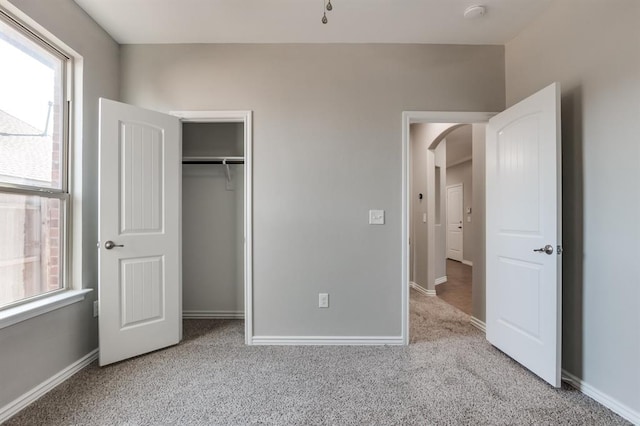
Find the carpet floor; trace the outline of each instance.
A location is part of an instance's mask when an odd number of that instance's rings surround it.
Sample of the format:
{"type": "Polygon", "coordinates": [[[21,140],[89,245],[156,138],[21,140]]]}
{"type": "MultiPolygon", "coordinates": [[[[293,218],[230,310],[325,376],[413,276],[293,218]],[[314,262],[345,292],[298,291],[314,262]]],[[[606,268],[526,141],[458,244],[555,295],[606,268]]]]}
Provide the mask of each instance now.
{"type": "Polygon", "coordinates": [[[411,344],[407,346],[244,346],[242,320],[185,320],[184,341],[179,345],[103,368],[93,364],[80,372],[8,421],[6,425],[234,425],[257,424],[286,425],[521,425],[615,425],[628,423],[604,407],[572,388],[553,389],[486,342],[482,333],[471,326],[467,315],[435,297],[427,297],[411,291],[411,344]]]}

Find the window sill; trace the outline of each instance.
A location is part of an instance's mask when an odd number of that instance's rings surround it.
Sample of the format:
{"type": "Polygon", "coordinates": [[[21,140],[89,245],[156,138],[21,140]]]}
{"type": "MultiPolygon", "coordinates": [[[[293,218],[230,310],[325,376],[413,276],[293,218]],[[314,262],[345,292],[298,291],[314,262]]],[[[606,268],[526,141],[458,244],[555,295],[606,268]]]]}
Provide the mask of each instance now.
{"type": "Polygon", "coordinates": [[[67,291],[28,303],[4,310],[0,311],[0,329],[5,328],[28,319],[44,314],[63,307],[84,300],[86,295],[94,289],[82,289],[80,290],[71,290],[67,291]]]}

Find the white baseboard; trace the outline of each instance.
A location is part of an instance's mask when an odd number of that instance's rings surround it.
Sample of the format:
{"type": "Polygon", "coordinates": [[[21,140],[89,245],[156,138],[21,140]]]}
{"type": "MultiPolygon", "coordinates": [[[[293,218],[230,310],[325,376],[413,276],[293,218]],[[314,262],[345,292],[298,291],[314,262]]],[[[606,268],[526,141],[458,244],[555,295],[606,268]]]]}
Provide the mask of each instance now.
{"type": "Polygon", "coordinates": [[[438,284],[446,283],[448,280],[448,278],[445,274],[445,276],[438,278],[435,281],[435,285],[440,285],[438,284]]]}
{"type": "Polygon", "coordinates": [[[288,345],[350,345],[354,346],[377,345],[404,345],[404,339],[400,336],[254,336],[252,339],[252,345],[279,345],[283,346],[288,345]]]}
{"type": "Polygon", "coordinates": [[[417,291],[427,296],[432,297],[436,296],[436,294],[435,290],[432,290],[426,289],[414,282],[410,282],[410,287],[415,289],[417,291]]]}
{"type": "Polygon", "coordinates": [[[65,381],[97,359],[99,351],[96,349],[94,350],[48,379],[38,385],[0,409],[0,425],[57,386],[65,381]]]}
{"type": "Polygon", "coordinates": [[[634,424],[640,425],[640,413],[613,398],[590,385],[574,375],[563,369],[562,372],[562,380],[581,392],[608,408],[629,421],[634,424]]]}
{"type": "Polygon", "coordinates": [[[220,311],[198,310],[190,310],[186,311],[183,311],[183,318],[186,319],[244,319],[244,311],[220,311]]]}
{"type": "Polygon", "coordinates": [[[469,266],[473,266],[473,262],[471,261],[466,260],[462,260],[462,262],[461,263],[469,266]]]}
{"type": "Polygon", "coordinates": [[[486,333],[486,326],[485,322],[482,321],[473,316],[471,316],[470,321],[472,325],[480,330],[485,333],[486,333]]]}

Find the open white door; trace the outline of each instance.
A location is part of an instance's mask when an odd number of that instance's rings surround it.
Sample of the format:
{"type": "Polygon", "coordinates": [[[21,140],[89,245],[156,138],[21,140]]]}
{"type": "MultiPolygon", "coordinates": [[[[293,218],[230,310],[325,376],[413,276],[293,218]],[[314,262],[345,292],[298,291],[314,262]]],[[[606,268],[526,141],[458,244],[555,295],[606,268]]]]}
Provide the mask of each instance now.
{"type": "Polygon", "coordinates": [[[101,366],[178,343],[181,337],[180,204],[181,164],[180,159],[180,120],[175,117],[100,98],[99,216],[99,362],[101,366]]]}
{"type": "Polygon", "coordinates": [[[555,83],[490,119],[487,127],[486,150],[486,325],[488,341],[555,387],[561,384],[561,261],[558,251],[561,243],[560,86],[555,83]]]}
{"type": "Polygon", "coordinates": [[[447,186],[446,203],[447,228],[446,241],[447,258],[463,262],[463,184],[454,185],[447,186]]]}

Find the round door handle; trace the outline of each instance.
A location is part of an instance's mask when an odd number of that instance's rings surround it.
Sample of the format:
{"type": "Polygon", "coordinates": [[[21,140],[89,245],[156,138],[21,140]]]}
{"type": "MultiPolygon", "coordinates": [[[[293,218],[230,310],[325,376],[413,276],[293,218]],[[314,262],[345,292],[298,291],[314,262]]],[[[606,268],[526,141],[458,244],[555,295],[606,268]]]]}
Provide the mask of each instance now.
{"type": "Polygon", "coordinates": [[[546,245],[545,247],[533,250],[534,252],[545,253],[548,255],[549,255],[553,254],[554,250],[553,246],[549,245],[546,245]]]}
{"type": "Polygon", "coordinates": [[[104,245],[107,250],[110,250],[116,247],[124,247],[124,245],[120,245],[116,244],[112,241],[108,240],[110,241],[106,241],[104,245]]]}

